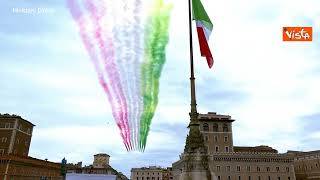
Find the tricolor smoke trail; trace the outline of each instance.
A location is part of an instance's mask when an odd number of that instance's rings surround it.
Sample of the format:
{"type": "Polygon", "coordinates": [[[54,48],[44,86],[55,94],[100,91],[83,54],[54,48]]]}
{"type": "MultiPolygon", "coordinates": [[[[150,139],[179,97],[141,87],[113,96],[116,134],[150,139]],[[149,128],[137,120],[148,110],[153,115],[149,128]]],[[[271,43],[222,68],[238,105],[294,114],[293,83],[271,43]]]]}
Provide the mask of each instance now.
{"type": "Polygon", "coordinates": [[[106,94],[112,109],[112,113],[118,127],[125,146],[128,151],[135,149],[144,151],[152,119],[154,115],[158,103],[159,83],[161,73],[165,60],[165,51],[168,40],[168,33],[171,5],[166,4],[161,0],[153,0],[153,5],[152,9],[148,15],[143,15],[148,9],[143,0],[67,0],[67,5],[79,29],[80,36],[97,73],[99,82],[106,94]]]}

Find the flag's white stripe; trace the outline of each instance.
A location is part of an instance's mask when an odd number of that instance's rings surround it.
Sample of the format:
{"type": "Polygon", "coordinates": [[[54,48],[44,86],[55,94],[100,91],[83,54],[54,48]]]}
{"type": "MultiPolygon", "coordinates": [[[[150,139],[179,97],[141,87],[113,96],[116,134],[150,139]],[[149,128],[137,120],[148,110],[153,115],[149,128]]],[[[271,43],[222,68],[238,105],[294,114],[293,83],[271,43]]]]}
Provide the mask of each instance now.
{"type": "Polygon", "coordinates": [[[199,27],[201,27],[203,30],[207,41],[209,41],[209,37],[210,37],[212,31],[205,26],[202,22],[203,21],[198,21],[197,19],[196,24],[196,26],[199,27]]]}

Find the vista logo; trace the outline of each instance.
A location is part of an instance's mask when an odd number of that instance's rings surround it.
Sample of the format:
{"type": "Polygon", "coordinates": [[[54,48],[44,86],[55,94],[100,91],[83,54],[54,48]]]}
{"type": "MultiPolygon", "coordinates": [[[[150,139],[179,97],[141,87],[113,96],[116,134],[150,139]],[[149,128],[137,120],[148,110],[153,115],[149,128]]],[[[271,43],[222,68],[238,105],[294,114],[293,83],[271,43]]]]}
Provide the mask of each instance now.
{"type": "Polygon", "coordinates": [[[283,41],[312,41],[312,27],[283,27],[283,41]]]}

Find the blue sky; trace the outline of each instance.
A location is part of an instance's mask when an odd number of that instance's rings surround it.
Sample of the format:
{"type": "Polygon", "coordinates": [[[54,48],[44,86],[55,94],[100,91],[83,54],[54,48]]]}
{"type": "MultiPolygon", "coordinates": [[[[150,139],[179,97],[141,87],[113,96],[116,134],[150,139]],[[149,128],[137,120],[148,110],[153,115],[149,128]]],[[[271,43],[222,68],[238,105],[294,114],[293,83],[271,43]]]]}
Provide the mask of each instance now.
{"type": "MultiPolygon", "coordinates": [[[[78,34],[77,28],[66,8],[63,0],[47,2],[39,0],[2,0],[0,4],[0,68],[0,112],[18,114],[35,124],[30,152],[31,156],[58,162],[65,156],[69,162],[83,161],[86,165],[92,162],[93,154],[103,152],[111,155],[111,165],[129,175],[131,168],[152,165],[170,166],[172,162],[176,161],[183,150],[189,118],[189,78],[187,11],[187,3],[180,1],[174,1],[170,30],[170,40],[167,50],[167,62],[162,72],[158,107],[153,121],[145,153],[135,152],[126,152],[112,117],[110,108],[106,97],[98,83],[95,72],[78,34]],[[48,8],[50,12],[38,14],[29,14],[13,13],[12,8],[48,8]]],[[[198,108],[200,113],[211,111],[230,115],[234,118],[234,144],[244,146],[269,145],[283,152],[290,150],[312,150],[319,149],[320,131],[319,121],[320,117],[320,84],[320,36],[320,2],[316,0],[301,1],[295,0],[238,0],[216,1],[202,0],[214,25],[213,33],[210,42],[215,61],[213,69],[208,69],[205,60],[200,58],[197,44],[195,42],[195,60],[198,108]],[[282,42],[282,26],[314,26],[314,41],[305,43],[290,43],[282,42]]]]}

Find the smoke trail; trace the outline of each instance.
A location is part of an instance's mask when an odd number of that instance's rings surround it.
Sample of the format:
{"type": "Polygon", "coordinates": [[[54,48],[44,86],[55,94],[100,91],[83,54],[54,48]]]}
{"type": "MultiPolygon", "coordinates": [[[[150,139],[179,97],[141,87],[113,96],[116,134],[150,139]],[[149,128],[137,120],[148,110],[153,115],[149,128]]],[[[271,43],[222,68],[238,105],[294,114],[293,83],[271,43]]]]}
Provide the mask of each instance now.
{"type": "Polygon", "coordinates": [[[126,139],[127,139],[127,135],[125,127],[123,124],[122,119],[122,114],[124,113],[122,109],[118,99],[115,99],[115,93],[111,91],[108,85],[111,83],[107,83],[104,77],[104,74],[100,67],[98,58],[95,52],[95,49],[94,44],[90,38],[87,28],[89,22],[85,20],[83,13],[78,5],[75,0],[68,0],[67,3],[69,9],[73,18],[77,23],[79,27],[79,32],[84,44],[86,49],[87,49],[88,53],[98,75],[99,82],[103,88],[107,95],[109,101],[111,105],[113,115],[115,119],[120,130],[120,133],[124,141],[125,146],[128,151],[128,147],[126,139]]]}
{"type": "Polygon", "coordinates": [[[133,54],[135,53],[133,45],[133,39],[132,35],[133,27],[133,14],[132,5],[131,1],[123,0],[117,1],[112,3],[115,3],[110,7],[113,8],[113,14],[112,12],[114,24],[113,29],[114,39],[116,50],[115,55],[116,53],[116,62],[120,72],[121,76],[121,83],[123,87],[128,104],[128,125],[129,123],[131,141],[132,143],[130,149],[134,149],[135,144],[133,139],[136,135],[136,129],[134,125],[134,119],[135,105],[133,100],[134,98],[132,93],[134,90],[133,80],[134,76],[133,61],[133,54]]]}
{"type": "Polygon", "coordinates": [[[133,96],[132,92],[134,91],[134,77],[133,60],[133,54],[135,54],[133,43],[133,35],[132,37],[133,31],[133,7],[132,1],[124,1],[123,12],[125,12],[125,15],[123,15],[124,19],[124,28],[122,29],[124,34],[123,39],[123,58],[119,59],[119,63],[124,67],[124,73],[123,73],[126,79],[127,97],[130,102],[129,110],[130,112],[130,126],[132,130],[133,130],[131,136],[135,136],[134,132],[135,134],[134,121],[134,109],[135,109],[133,100],[133,96]]]}
{"type": "Polygon", "coordinates": [[[126,137],[125,142],[129,145],[129,149],[131,149],[131,143],[130,128],[128,124],[128,106],[126,100],[121,83],[120,76],[118,69],[115,63],[114,54],[114,49],[112,41],[112,38],[108,35],[107,31],[102,29],[101,22],[102,17],[105,16],[105,9],[103,4],[98,5],[100,8],[93,3],[92,4],[92,0],[85,0],[85,4],[88,11],[90,12],[92,20],[94,24],[95,37],[98,43],[105,68],[105,70],[108,74],[112,86],[117,94],[116,95],[121,105],[123,111],[122,124],[126,132],[126,137]],[[102,35],[106,35],[106,41],[103,40],[102,35]]]}
{"type": "Polygon", "coordinates": [[[140,133],[139,146],[144,151],[150,126],[158,101],[159,85],[159,81],[162,69],[165,62],[165,49],[168,42],[168,29],[169,25],[170,13],[172,6],[171,4],[169,5],[164,4],[163,0],[156,0],[151,16],[148,20],[147,25],[145,41],[145,59],[142,65],[142,89],[144,108],[141,118],[140,127],[140,133]]]}
{"type": "Polygon", "coordinates": [[[143,100],[141,94],[141,87],[140,89],[141,80],[140,82],[141,77],[140,68],[141,70],[141,65],[143,57],[143,30],[141,20],[142,15],[141,14],[142,3],[141,0],[135,0],[133,12],[134,12],[134,30],[133,34],[134,40],[134,47],[135,51],[134,55],[133,74],[134,79],[133,80],[133,96],[134,110],[133,108],[134,115],[134,119],[133,117],[134,123],[135,134],[134,141],[135,145],[138,149],[139,131],[140,123],[140,119],[143,108],[143,100]]]}

